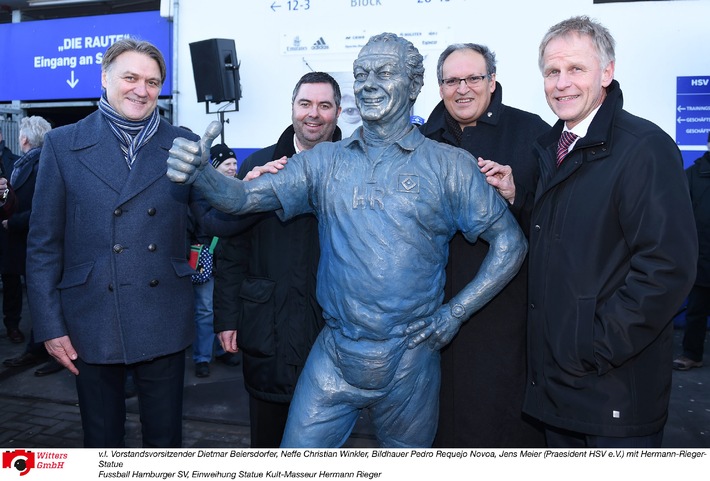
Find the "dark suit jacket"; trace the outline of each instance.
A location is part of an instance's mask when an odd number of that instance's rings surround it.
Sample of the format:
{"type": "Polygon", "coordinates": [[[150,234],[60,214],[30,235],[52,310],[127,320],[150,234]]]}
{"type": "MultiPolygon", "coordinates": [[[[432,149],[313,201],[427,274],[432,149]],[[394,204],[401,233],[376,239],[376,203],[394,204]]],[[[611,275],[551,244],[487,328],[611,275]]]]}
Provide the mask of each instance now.
{"type": "Polygon", "coordinates": [[[175,137],[195,136],[162,121],[156,134],[139,152],[133,168],[129,170],[117,140],[102,115],[97,111],[75,124],[58,128],[48,133],[42,150],[28,240],[27,282],[29,302],[37,341],[68,335],[83,361],[91,363],[133,363],[180,351],[189,345],[193,338],[193,291],[190,275],[194,273],[187,261],[186,237],[190,188],[172,183],[165,175],[168,152],[175,137]]]}

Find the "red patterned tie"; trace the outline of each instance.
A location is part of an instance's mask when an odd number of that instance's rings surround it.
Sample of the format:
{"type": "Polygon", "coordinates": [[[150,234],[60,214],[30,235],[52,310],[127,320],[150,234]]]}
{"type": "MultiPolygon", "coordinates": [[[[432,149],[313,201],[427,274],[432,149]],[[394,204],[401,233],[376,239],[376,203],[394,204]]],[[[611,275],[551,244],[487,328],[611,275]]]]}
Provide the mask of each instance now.
{"type": "Polygon", "coordinates": [[[578,137],[577,135],[569,131],[563,131],[558,143],[557,154],[557,166],[559,167],[562,161],[567,154],[569,147],[578,137]]]}

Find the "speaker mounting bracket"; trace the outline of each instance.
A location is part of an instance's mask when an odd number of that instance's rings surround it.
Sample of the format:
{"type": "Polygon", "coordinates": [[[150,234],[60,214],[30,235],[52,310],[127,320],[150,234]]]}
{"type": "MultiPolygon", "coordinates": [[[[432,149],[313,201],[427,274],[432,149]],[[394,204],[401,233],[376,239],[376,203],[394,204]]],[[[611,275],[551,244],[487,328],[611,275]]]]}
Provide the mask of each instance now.
{"type": "Polygon", "coordinates": [[[235,101],[228,102],[225,106],[213,111],[210,110],[210,101],[206,101],[205,104],[206,114],[218,114],[219,121],[221,125],[221,133],[220,135],[221,143],[225,144],[224,135],[224,124],[229,123],[229,119],[225,119],[225,113],[230,112],[238,112],[238,103],[235,101]],[[233,105],[234,107],[230,109],[230,105],[233,105]]]}

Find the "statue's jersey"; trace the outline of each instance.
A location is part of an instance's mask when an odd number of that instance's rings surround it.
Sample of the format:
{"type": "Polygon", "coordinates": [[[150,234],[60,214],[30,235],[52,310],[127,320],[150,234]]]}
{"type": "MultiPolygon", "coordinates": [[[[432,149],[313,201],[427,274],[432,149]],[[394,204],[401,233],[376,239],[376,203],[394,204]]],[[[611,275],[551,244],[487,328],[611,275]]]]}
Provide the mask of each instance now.
{"type": "Polygon", "coordinates": [[[327,323],[350,339],[384,340],[403,336],[406,326],[414,320],[432,315],[442,304],[449,241],[458,229],[472,242],[507,210],[506,202],[487,183],[474,158],[466,151],[427,139],[415,128],[397,142],[389,146],[375,159],[368,158],[360,127],[350,138],[335,143],[321,142],[314,149],[295,155],[279,174],[268,176],[282,207],[279,214],[284,220],[309,211],[318,217],[321,249],[317,293],[327,323]]]}

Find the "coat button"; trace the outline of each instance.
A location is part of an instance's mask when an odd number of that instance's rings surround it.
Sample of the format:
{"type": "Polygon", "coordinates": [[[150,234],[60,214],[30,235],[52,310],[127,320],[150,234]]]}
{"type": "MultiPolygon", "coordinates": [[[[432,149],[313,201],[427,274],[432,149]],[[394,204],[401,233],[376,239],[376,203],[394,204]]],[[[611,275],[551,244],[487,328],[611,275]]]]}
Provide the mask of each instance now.
{"type": "Polygon", "coordinates": [[[117,244],[113,246],[113,249],[114,253],[118,253],[116,254],[123,252],[124,248],[122,245],[118,244],[117,244]]]}
{"type": "Polygon", "coordinates": [[[535,304],[533,303],[530,304],[530,309],[534,310],[535,308],[535,304]]]}
{"type": "Polygon", "coordinates": [[[108,286],[108,290],[111,292],[113,292],[114,288],[112,283],[111,282],[108,286]]]}
{"type": "Polygon", "coordinates": [[[150,287],[156,287],[159,283],[160,282],[156,279],[154,279],[150,281],[149,284],[150,287]]]}
{"type": "Polygon", "coordinates": [[[149,208],[147,212],[149,216],[154,216],[156,213],[156,208],[152,207],[150,208],[149,208]]]}
{"type": "Polygon", "coordinates": [[[538,224],[537,223],[534,227],[534,230],[538,232],[541,230],[541,226],[538,224]]]}
{"type": "Polygon", "coordinates": [[[119,206],[119,208],[116,208],[113,213],[115,217],[116,216],[117,217],[122,215],[122,210],[119,206]]]}
{"type": "Polygon", "coordinates": [[[151,252],[155,252],[157,248],[156,244],[151,243],[151,244],[148,245],[148,250],[151,252]]]}

